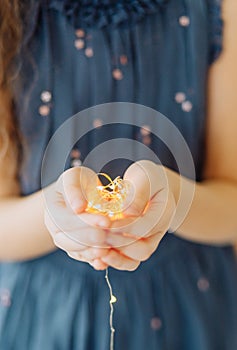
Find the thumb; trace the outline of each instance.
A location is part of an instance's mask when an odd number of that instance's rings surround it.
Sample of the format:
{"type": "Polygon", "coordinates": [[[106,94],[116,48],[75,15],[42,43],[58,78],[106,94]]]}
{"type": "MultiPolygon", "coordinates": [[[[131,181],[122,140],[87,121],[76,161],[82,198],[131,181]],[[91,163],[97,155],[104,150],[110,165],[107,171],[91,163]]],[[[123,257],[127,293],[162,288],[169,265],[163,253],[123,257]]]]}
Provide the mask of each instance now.
{"type": "Polygon", "coordinates": [[[151,161],[144,160],[132,164],[127,170],[124,176],[124,180],[130,181],[130,186],[128,192],[124,205],[124,214],[130,216],[140,216],[145,210],[150,201],[156,194],[167,186],[167,181],[164,169],[151,161]]]}
{"type": "Polygon", "coordinates": [[[86,193],[88,193],[89,189],[96,186],[98,182],[98,178],[95,172],[88,168],[84,167],[77,167],[66,170],[60,177],[57,182],[57,186],[56,187],[58,192],[62,194],[67,206],[71,208],[74,212],[78,214],[82,212],[86,209],[87,203],[87,197],[86,193]]]}

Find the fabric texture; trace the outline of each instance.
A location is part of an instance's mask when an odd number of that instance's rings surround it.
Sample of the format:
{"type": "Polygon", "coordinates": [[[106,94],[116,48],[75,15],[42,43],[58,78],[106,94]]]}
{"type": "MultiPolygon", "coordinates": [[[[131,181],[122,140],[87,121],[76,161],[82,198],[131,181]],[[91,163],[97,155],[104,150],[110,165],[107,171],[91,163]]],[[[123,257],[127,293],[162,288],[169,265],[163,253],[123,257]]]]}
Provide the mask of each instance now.
{"type": "MultiPolygon", "coordinates": [[[[202,180],[205,146],[206,98],[206,82],[209,65],[220,55],[222,46],[222,34],[221,3],[215,0],[141,0],[119,1],[33,0],[30,19],[25,19],[26,26],[25,39],[22,46],[21,72],[14,85],[16,115],[24,138],[23,164],[19,176],[23,196],[33,193],[41,188],[41,164],[47,144],[56,130],[74,114],[93,106],[110,102],[126,102],[137,103],[154,109],[165,115],[177,128],[183,136],[192,154],[198,182],[202,180]]],[[[237,315],[236,296],[237,290],[235,258],[231,247],[215,247],[187,242],[168,232],[155,253],[134,272],[125,272],[109,269],[110,278],[117,300],[114,317],[115,335],[115,350],[191,350],[233,350],[237,348],[237,315]]],[[[104,279],[104,272],[94,271],[89,265],[72,260],[61,249],[53,253],[30,261],[0,264],[0,350],[102,350],[109,349],[109,292],[104,279]]],[[[75,144],[70,154],[67,166],[77,166],[83,163],[92,149],[111,139],[126,137],[136,140],[150,148],[165,165],[177,171],[177,165],[171,153],[155,136],[149,128],[131,127],[123,124],[114,126],[103,125],[101,116],[93,115],[85,122],[94,129],[75,144]]],[[[126,158],[106,165],[104,170],[115,176],[124,171],[128,165],[126,158]]],[[[171,135],[172,146],[179,149],[178,140],[171,135]]]]}
{"type": "Polygon", "coordinates": [[[72,20],[73,24],[79,25],[85,27],[96,27],[100,28],[108,26],[115,26],[123,24],[130,25],[140,20],[145,16],[156,12],[159,6],[166,3],[168,0],[131,0],[127,1],[123,0],[117,1],[112,0],[98,1],[99,0],[91,1],[86,0],[84,1],[64,1],[56,0],[51,2],[49,7],[60,11],[65,14],[68,18],[72,20]]]}

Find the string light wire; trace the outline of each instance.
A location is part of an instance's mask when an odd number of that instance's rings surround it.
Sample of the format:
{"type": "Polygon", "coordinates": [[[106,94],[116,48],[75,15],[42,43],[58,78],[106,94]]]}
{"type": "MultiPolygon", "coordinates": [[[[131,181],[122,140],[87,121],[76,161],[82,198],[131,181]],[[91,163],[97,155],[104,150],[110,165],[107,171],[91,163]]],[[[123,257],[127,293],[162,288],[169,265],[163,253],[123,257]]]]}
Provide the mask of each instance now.
{"type": "MultiPolygon", "coordinates": [[[[86,211],[93,213],[98,213],[109,216],[111,220],[116,220],[122,218],[122,212],[123,202],[127,194],[128,188],[128,184],[118,176],[113,181],[106,173],[98,173],[97,175],[103,176],[110,182],[106,185],[102,185],[96,186],[95,191],[91,192],[88,199],[88,205],[86,211]]],[[[118,300],[113,293],[112,286],[109,277],[109,271],[107,266],[105,273],[105,279],[109,290],[110,298],[109,302],[110,308],[109,322],[110,330],[110,350],[114,350],[114,337],[115,329],[113,323],[114,308],[113,304],[118,300]]]]}
{"type": "Polygon", "coordinates": [[[106,282],[108,286],[110,295],[110,303],[109,301],[110,307],[110,315],[109,319],[110,331],[110,350],[114,350],[114,337],[115,329],[113,323],[114,306],[113,305],[117,300],[113,293],[113,291],[111,283],[109,279],[109,277],[108,268],[106,268],[105,276],[106,282]]]}

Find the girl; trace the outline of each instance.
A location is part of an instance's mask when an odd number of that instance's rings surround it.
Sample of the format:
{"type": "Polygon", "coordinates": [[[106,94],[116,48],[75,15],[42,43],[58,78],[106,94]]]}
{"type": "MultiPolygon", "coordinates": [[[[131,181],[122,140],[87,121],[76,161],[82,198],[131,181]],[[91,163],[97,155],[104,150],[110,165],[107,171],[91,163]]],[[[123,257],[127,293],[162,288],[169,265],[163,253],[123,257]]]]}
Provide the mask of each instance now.
{"type": "MultiPolygon", "coordinates": [[[[222,8],[219,0],[150,0],[138,1],[34,0],[30,1],[2,0],[0,5],[1,25],[1,143],[0,260],[0,348],[6,350],[37,350],[43,348],[49,350],[103,350],[109,348],[108,305],[108,291],[104,279],[104,269],[110,266],[110,276],[118,301],[114,320],[116,349],[221,350],[233,350],[237,348],[237,286],[235,261],[231,246],[237,237],[237,167],[236,163],[237,143],[235,135],[237,120],[235,115],[237,74],[236,68],[237,50],[235,42],[237,6],[235,0],[225,0],[222,8]],[[162,172],[159,165],[146,159],[131,165],[119,160],[119,167],[136,190],[134,199],[127,209],[125,223],[129,222],[126,232],[118,221],[113,222],[106,216],[85,212],[87,202],[82,194],[96,174],[88,167],[75,167],[64,172],[57,181],[47,188],[49,212],[45,216],[40,177],[42,159],[49,140],[60,125],[75,113],[93,105],[118,101],[139,103],[160,111],[170,118],[183,135],[193,156],[197,177],[193,180],[182,177],[185,190],[196,184],[196,190],[189,213],[174,233],[165,233],[172,224],[179,195],[179,179],[177,166],[171,155],[157,144],[148,127],[141,128],[135,136],[158,154],[164,166],[162,172]],[[169,185],[156,179],[162,179],[165,170],[169,185]],[[219,58],[223,37],[225,49],[219,58]],[[151,229],[147,223],[151,221],[158,221],[151,229]],[[76,232],[79,238],[75,241],[71,238],[76,232]],[[222,32],[222,15],[225,25],[222,32]],[[140,220],[131,221],[132,216],[140,220]]],[[[118,127],[112,125],[90,133],[73,148],[71,155],[71,165],[80,164],[94,145],[111,138],[131,133],[126,126],[118,127]]],[[[118,175],[116,164],[108,167],[112,174],[118,175]]],[[[91,123],[98,126],[102,123],[95,117],[91,123]]]]}

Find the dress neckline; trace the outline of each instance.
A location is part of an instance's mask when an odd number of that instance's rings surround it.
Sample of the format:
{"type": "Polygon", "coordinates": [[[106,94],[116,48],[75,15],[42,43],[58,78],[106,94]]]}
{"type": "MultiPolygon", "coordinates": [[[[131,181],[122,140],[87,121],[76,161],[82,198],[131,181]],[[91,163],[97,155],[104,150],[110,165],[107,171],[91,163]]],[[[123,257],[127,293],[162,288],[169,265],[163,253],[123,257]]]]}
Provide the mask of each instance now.
{"type": "Polygon", "coordinates": [[[161,7],[166,5],[169,0],[118,0],[120,1],[112,0],[49,0],[48,3],[49,8],[57,10],[66,14],[66,15],[73,23],[75,27],[90,28],[94,27],[99,28],[122,26],[130,26],[141,20],[147,15],[156,13],[161,7]]]}

